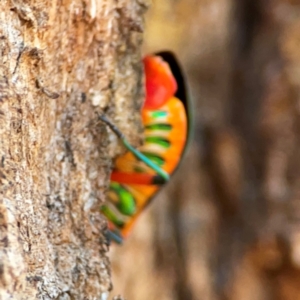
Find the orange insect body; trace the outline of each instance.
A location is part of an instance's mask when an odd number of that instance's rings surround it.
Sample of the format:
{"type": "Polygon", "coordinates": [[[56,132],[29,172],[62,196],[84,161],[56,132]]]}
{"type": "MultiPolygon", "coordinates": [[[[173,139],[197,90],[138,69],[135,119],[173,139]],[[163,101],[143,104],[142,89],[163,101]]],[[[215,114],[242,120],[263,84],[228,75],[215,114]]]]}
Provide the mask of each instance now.
{"type": "MultiPolygon", "coordinates": [[[[160,56],[147,56],[144,60],[146,83],[146,99],[145,104],[142,110],[142,116],[145,140],[143,145],[137,149],[141,153],[169,174],[173,173],[180,161],[187,142],[188,128],[187,112],[184,103],[179,99],[174,96],[177,88],[177,84],[168,64],[160,56]]],[[[112,171],[110,188],[108,196],[109,201],[106,205],[102,207],[102,212],[109,218],[109,230],[121,238],[127,236],[131,228],[137,217],[161,187],[161,185],[153,184],[153,178],[158,174],[143,162],[135,157],[131,152],[127,152],[116,160],[113,172],[112,171]]]]}

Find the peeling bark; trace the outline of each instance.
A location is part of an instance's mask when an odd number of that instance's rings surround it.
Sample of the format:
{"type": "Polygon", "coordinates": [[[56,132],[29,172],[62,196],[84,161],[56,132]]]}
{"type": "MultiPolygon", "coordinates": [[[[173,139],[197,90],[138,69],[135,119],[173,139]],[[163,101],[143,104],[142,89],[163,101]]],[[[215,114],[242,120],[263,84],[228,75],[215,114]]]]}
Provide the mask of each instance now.
{"type": "Polygon", "coordinates": [[[112,157],[117,153],[114,147],[109,147],[107,128],[98,122],[95,112],[105,111],[135,145],[140,141],[141,126],[139,111],[143,99],[141,53],[142,33],[144,25],[143,16],[148,4],[142,0],[63,1],[35,0],[29,1],[15,0],[5,1],[0,3],[0,220],[0,299],[105,299],[112,287],[106,241],[103,235],[106,225],[104,218],[100,215],[99,208],[105,198],[105,192],[108,185],[112,157]]]}

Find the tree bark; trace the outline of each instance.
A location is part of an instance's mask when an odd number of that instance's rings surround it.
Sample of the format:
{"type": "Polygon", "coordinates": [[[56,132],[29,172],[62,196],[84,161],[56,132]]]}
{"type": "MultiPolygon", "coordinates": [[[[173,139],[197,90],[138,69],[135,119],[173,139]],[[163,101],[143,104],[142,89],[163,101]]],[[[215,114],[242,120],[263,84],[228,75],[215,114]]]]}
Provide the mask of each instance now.
{"type": "Polygon", "coordinates": [[[192,91],[196,116],[195,141],[186,160],[167,189],[155,200],[148,213],[142,216],[125,248],[114,250],[115,282],[116,288],[131,300],[147,299],[174,300],[196,299],[207,300],[300,300],[299,179],[300,170],[299,141],[299,116],[300,66],[299,43],[300,30],[299,13],[299,1],[285,0],[271,1],[249,0],[200,0],[168,1],[156,1],[147,26],[146,39],[147,51],[152,52],[164,47],[175,51],[185,67],[192,91]],[[138,269],[133,269],[128,261],[137,260],[138,269]],[[133,289],[129,282],[135,282],[133,289]]]}
{"type": "Polygon", "coordinates": [[[140,140],[141,126],[139,110],[143,99],[141,53],[142,32],[144,25],[143,16],[148,4],[142,0],[99,1],[89,0],[81,1],[5,0],[0,3],[0,195],[0,299],[106,299],[112,287],[109,261],[107,257],[108,248],[103,234],[106,224],[98,209],[105,199],[105,192],[108,185],[112,157],[121,151],[109,143],[106,127],[97,121],[96,113],[105,111],[136,146],[140,140]]]}

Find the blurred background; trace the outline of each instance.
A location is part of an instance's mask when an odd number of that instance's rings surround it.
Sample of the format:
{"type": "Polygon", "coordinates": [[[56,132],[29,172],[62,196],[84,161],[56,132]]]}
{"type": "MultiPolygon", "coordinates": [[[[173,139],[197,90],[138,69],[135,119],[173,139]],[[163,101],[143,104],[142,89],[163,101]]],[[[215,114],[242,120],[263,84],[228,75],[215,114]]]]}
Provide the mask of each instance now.
{"type": "Polygon", "coordinates": [[[175,52],[186,73],[194,102],[195,120],[195,134],[193,143],[186,158],[170,184],[157,198],[139,220],[130,237],[122,247],[113,246],[111,253],[113,268],[114,295],[121,294],[128,300],[269,300],[300,300],[300,120],[299,116],[300,68],[300,0],[156,0],[148,13],[144,49],[145,53],[168,49],[175,52]]]}

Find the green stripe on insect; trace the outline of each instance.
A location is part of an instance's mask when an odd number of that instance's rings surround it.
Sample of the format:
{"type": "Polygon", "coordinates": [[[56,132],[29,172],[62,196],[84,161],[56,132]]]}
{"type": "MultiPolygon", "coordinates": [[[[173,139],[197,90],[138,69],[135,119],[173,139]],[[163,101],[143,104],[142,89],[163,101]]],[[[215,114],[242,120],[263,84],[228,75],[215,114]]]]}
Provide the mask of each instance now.
{"type": "Polygon", "coordinates": [[[148,152],[142,152],[144,156],[145,156],[154,163],[160,167],[165,163],[165,160],[160,156],[154,153],[148,152]]]}
{"type": "Polygon", "coordinates": [[[172,125],[171,124],[161,123],[156,123],[158,124],[153,124],[145,126],[145,129],[151,130],[155,130],[170,131],[172,129],[172,125]]]}
{"type": "Polygon", "coordinates": [[[127,216],[132,216],[136,211],[136,205],[135,200],[132,194],[119,184],[114,182],[113,181],[110,185],[110,190],[114,191],[119,197],[119,201],[116,203],[116,207],[118,208],[121,213],[127,216]]]}
{"type": "Polygon", "coordinates": [[[101,211],[107,218],[109,220],[115,224],[120,227],[123,227],[125,223],[123,222],[125,221],[120,220],[117,216],[113,211],[112,209],[105,205],[101,207],[101,211]]]}
{"type": "Polygon", "coordinates": [[[162,137],[156,136],[150,136],[145,138],[146,143],[156,144],[165,148],[169,148],[171,145],[170,141],[167,139],[162,137]]]}

